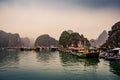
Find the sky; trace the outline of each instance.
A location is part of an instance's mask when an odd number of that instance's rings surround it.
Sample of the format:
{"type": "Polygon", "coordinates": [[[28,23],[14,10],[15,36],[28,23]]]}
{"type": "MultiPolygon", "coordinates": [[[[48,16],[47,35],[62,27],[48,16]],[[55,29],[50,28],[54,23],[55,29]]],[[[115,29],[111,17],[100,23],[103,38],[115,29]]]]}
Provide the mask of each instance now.
{"type": "Polygon", "coordinates": [[[15,33],[19,33],[21,37],[25,37],[36,38],[41,35],[46,34],[48,34],[58,40],[61,34],[64,30],[72,30],[81,34],[82,34],[89,39],[96,39],[103,30],[109,31],[114,24],[119,21],[120,21],[120,0],[0,0],[0,30],[3,30],[7,32],[15,33]]]}

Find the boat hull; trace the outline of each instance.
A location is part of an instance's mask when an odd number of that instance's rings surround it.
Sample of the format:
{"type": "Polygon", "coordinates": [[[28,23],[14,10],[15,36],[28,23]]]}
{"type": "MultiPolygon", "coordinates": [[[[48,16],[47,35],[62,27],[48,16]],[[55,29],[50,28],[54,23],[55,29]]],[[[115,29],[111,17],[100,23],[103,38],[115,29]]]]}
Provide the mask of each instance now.
{"type": "Polygon", "coordinates": [[[78,58],[86,58],[86,54],[84,53],[78,53],[76,54],[78,58]]]}
{"type": "Polygon", "coordinates": [[[108,60],[112,61],[116,60],[120,60],[120,56],[118,57],[105,57],[105,60],[108,60]]]}
{"type": "Polygon", "coordinates": [[[82,58],[98,58],[99,56],[99,52],[95,52],[97,53],[91,53],[85,54],[81,53],[77,53],[77,57],[82,58]]]}
{"type": "Polygon", "coordinates": [[[95,52],[97,53],[90,53],[86,54],[86,57],[89,58],[98,58],[99,56],[99,52],[95,52]]]}

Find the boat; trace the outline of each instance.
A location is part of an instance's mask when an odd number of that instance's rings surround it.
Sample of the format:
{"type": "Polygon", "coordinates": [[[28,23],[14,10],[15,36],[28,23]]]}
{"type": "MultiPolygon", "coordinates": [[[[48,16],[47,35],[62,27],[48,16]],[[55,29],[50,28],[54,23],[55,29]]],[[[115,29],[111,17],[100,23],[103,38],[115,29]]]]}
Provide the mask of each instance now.
{"type": "Polygon", "coordinates": [[[106,51],[107,53],[107,48],[101,47],[103,48],[98,48],[100,53],[99,56],[100,58],[104,58],[105,56],[106,51]]]}
{"type": "Polygon", "coordinates": [[[105,54],[105,59],[108,60],[120,60],[120,48],[116,48],[112,49],[106,53],[105,54]]]}
{"type": "Polygon", "coordinates": [[[94,52],[86,54],[86,57],[91,58],[99,58],[99,52],[94,52]]]}
{"type": "Polygon", "coordinates": [[[75,47],[71,48],[72,52],[70,52],[70,54],[80,58],[86,58],[86,55],[84,50],[86,49],[82,47],[73,48],[75,47]]]}
{"type": "Polygon", "coordinates": [[[85,53],[85,51],[78,51],[77,54],[78,57],[81,58],[86,58],[87,57],[85,53]]]}
{"type": "Polygon", "coordinates": [[[32,51],[33,49],[34,48],[26,47],[22,47],[21,46],[20,51],[32,51]]]}
{"type": "Polygon", "coordinates": [[[100,53],[99,53],[98,49],[93,47],[89,47],[87,52],[86,53],[86,57],[91,58],[98,58],[100,53]]]}
{"type": "Polygon", "coordinates": [[[77,57],[79,57],[79,58],[98,58],[99,57],[99,51],[96,48],[90,47],[90,48],[74,48],[72,49],[72,54],[77,56],[77,57]],[[75,54],[75,53],[77,53],[75,54]],[[73,53],[74,53],[74,54],[73,53]]]}

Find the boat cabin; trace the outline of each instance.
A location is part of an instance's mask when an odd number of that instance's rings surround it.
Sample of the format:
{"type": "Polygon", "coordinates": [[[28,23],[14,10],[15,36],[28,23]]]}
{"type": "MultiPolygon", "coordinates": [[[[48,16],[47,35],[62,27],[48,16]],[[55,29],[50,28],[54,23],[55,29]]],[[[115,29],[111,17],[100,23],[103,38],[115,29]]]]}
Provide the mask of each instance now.
{"type": "Polygon", "coordinates": [[[114,48],[116,49],[112,49],[104,55],[106,56],[104,57],[111,56],[120,55],[120,48],[114,48]]]}
{"type": "Polygon", "coordinates": [[[113,53],[120,55],[120,48],[114,48],[116,49],[112,49],[113,53]]]}

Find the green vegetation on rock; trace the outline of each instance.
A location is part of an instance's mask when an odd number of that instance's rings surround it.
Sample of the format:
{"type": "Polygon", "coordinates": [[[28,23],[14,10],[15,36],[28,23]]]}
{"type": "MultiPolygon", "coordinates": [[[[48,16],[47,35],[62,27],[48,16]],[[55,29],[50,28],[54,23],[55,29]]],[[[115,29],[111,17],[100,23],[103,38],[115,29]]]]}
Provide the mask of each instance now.
{"type": "Polygon", "coordinates": [[[111,31],[109,31],[109,35],[108,39],[105,44],[101,45],[103,46],[101,47],[112,48],[120,47],[120,22],[117,22],[117,23],[113,25],[111,31]]]}
{"type": "Polygon", "coordinates": [[[63,31],[59,39],[59,44],[63,46],[63,47],[67,47],[69,43],[68,42],[70,34],[66,31],[63,31]]]}
{"type": "Polygon", "coordinates": [[[65,48],[71,46],[75,47],[79,47],[80,45],[85,46],[90,46],[90,44],[87,38],[83,38],[85,37],[81,34],[80,36],[80,34],[76,32],[72,32],[71,30],[71,33],[69,29],[68,31],[63,31],[59,39],[59,44],[65,48]]]}

